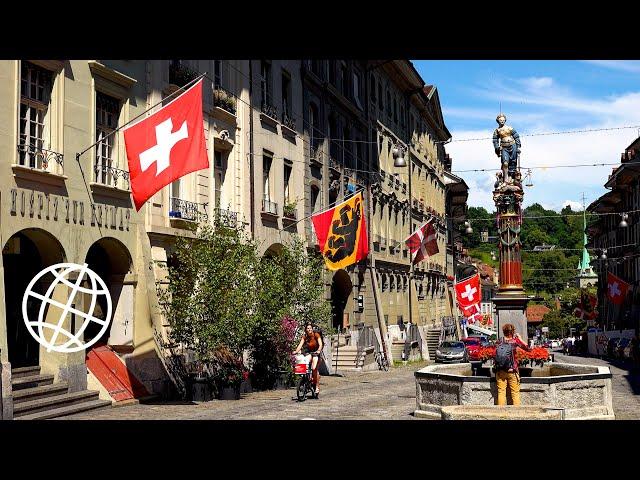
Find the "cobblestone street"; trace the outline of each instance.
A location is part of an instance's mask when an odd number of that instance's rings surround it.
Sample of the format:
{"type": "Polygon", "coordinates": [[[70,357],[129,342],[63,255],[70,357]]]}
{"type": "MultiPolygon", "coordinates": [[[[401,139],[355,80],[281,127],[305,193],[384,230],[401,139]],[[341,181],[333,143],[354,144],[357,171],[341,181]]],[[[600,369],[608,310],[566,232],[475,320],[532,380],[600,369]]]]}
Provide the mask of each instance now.
{"type": "Polygon", "coordinates": [[[410,420],[414,418],[416,388],[413,373],[429,363],[418,362],[392,368],[388,372],[376,371],[360,373],[349,373],[344,377],[321,377],[321,391],[319,399],[309,399],[304,402],[298,402],[295,397],[295,389],[256,392],[244,395],[239,401],[214,401],[199,403],[170,404],[166,403],[129,405],[92,411],[60,418],[60,419],[123,420],[213,420],[236,419],[269,420],[292,420],[307,419],[330,420],[362,419],[369,420],[410,420]]]}
{"type": "MultiPolygon", "coordinates": [[[[360,373],[349,373],[345,376],[322,377],[320,399],[310,399],[301,403],[295,399],[295,389],[255,392],[244,395],[239,401],[224,401],[214,400],[210,402],[177,404],[171,403],[137,404],[101,409],[64,417],[59,419],[126,420],[221,420],[228,419],[283,420],[315,419],[320,420],[379,420],[412,420],[415,407],[415,386],[413,373],[429,363],[421,362],[393,368],[388,372],[375,371],[360,373]]],[[[596,358],[563,355],[560,351],[554,351],[556,361],[570,363],[609,366],[613,375],[613,404],[616,420],[640,419],[640,374],[632,375],[618,363],[596,358]]]]}
{"type": "Polygon", "coordinates": [[[640,374],[636,373],[632,375],[628,370],[628,366],[624,366],[618,361],[613,361],[591,357],[571,356],[564,355],[558,350],[553,352],[555,355],[555,360],[559,362],[578,364],[585,364],[610,367],[612,375],[613,403],[614,413],[617,420],[623,420],[640,419],[640,374]]]}

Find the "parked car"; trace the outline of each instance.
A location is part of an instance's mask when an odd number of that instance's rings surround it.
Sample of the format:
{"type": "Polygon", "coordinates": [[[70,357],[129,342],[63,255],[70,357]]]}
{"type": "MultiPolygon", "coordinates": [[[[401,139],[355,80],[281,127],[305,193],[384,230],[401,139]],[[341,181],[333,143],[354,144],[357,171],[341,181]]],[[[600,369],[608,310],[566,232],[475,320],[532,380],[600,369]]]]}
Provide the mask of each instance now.
{"type": "MultiPolygon", "coordinates": [[[[627,338],[621,338],[617,344],[614,353],[614,357],[620,359],[624,360],[625,359],[625,351],[629,346],[630,351],[630,347],[631,339],[627,338]]],[[[631,358],[629,357],[631,356],[627,357],[626,358],[631,358]]]]}
{"type": "Polygon", "coordinates": [[[559,348],[561,345],[560,341],[558,340],[552,340],[550,346],[550,348],[559,348]]]}
{"type": "Polygon", "coordinates": [[[468,337],[462,340],[465,346],[469,361],[476,361],[480,360],[479,355],[479,349],[484,346],[478,337],[468,337]]]}
{"type": "Polygon", "coordinates": [[[468,362],[468,355],[463,342],[459,341],[446,341],[441,343],[439,347],[436,350],[435,361],[438,362],[468,362]]]}

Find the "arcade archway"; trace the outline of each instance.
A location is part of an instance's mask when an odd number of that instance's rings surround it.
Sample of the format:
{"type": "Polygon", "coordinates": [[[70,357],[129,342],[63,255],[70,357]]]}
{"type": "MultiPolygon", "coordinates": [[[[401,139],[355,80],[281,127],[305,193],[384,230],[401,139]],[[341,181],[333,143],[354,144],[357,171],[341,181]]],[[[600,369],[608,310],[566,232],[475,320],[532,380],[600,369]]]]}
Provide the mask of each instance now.
{"type": "MultiPolygon", "coordinates": [[[[28,228],[20,231],[11,236],[4,246],[2,251],[4,271],[4,285],[8,358],[13,368],[39,365],[39,345],[27,330],[22,317],[22,302],[27,286],[40,271],[54,264],[64,262],[66,257],[63,247],[55,237],[45,230],[34,228],[28,228]]],[[[27,315],[31,318],[37,318],[41,302],[31,296],[27,302],[27,315]]],[[[48,286],[47,280],[44,276],[31,288],[34,293],[45,294],[48,286]]]]}
{"type": "Polygon", "coordinates": [[[331,298],[332,320],[332,326],[337,329],[344,329],[350,324],[349,311],[347,308],[351,295],[353,286],[350,276],[346,271],[341,269],[334,274],[331,285],[331,298]]]}
{"type": "MultiPolygon", "coordinates": [[[[132,263],[132,258],[126,246],[115,238],[105,237],[94,243],[88,250],[85,263],[105,281],[110,293],[112,304],[112,320],[108,330],[101,339],[96,342],[95,346],[103,345],[107,343],[114,345],[131,345],[133,337],[134,284],[125,284],[125,276],[131,271],[132,263]]],[[[94,316],[103,319],[107,311],[106,296],[97,296],[98,302],[94,311],[94,316]]],[[[100,327],[99,323],[91,322],[87,327],[84,333],[85,343],[92,339],[99,333],[100,327]]]]}

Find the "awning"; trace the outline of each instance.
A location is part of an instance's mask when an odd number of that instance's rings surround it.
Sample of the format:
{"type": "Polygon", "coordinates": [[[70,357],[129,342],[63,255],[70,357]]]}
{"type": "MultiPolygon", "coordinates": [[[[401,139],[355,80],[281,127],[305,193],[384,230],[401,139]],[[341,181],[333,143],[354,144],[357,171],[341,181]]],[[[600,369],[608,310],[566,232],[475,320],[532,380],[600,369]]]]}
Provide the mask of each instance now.
{"type": "Polygon", "coordinates": [[[496,335],[497,333],[496,331],[481,327],[474,324],[467,324],[466,328],[469,330],[470,329],[471,329],[489,336],[496,335]]]}

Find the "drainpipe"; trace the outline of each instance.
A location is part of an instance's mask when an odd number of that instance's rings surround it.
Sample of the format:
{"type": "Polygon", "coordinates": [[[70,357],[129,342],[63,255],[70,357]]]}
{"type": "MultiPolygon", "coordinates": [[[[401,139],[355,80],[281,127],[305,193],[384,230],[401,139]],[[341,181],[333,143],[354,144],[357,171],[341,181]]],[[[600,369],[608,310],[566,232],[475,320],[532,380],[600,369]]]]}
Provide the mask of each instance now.
{"type": "Polygon", "coordinates": [[[249,60],[249,133],[250,151],[249,155],[250,183],[250,222],[251,238],[255,240],[255,213],[254,170],[254,142],[253,119],[253,107],[252,94],[253,90],[252,85],[253,85],[252,68],[252,60],[249,60]]]}

